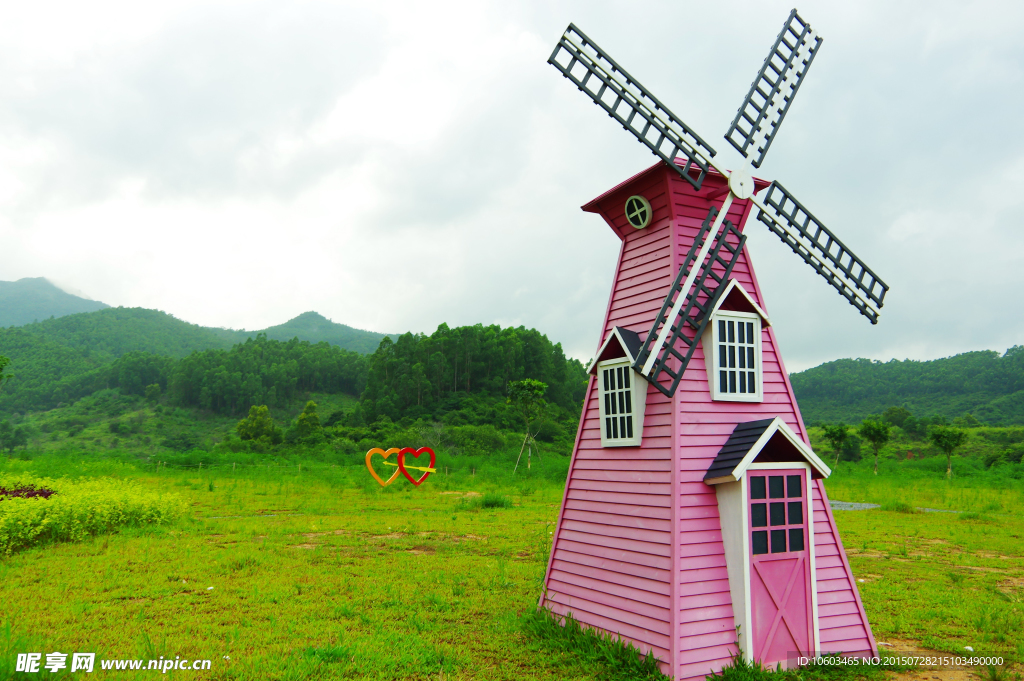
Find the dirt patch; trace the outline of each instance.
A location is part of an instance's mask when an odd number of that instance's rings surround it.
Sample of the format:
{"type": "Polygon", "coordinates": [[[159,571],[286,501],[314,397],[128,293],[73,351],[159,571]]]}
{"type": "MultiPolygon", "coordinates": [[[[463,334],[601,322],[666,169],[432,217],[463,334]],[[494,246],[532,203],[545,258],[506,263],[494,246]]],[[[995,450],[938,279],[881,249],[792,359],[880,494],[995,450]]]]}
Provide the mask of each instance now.
{"type": "Polygon", "coordinates": [[[307,543],[302,543],[304,544],[290,545],[286,547],[289,548],[310,550],[317,548],[317,544],[307,543]]]}
{"type": "Polygon", "coordinates": [[[415,555],[422,555],[424,554],[431,555],[436,553],[435,549],[431,547],[427,546],[417,546],[410,549],[405,552],[415,555]]]}
{"type": "Polygon", "coordinates": [[[398,532],[381,535],[371,535],[369,539],[392,539],[403,538],[407,536],[405,533],[396,533],[398,532]]]}
{"type": "MultiPolygon", "coordinates": [[[[896,681],[976,681],[980,678],[984,678],[982,669],[967,667],[940,669],[924,667],[914,671],[893,673],[890,677],[896,681]]],[[[879,655],[884,658],[888,655],[909,656],[940,657],[951,657],[949,653],[936,651],[925,648],[915,641],[891,639],[885,642],[877,641],[879,648],[879,655]]],[[[960,655],[971,655],[974,653],[964,650],[960,655]]]]}

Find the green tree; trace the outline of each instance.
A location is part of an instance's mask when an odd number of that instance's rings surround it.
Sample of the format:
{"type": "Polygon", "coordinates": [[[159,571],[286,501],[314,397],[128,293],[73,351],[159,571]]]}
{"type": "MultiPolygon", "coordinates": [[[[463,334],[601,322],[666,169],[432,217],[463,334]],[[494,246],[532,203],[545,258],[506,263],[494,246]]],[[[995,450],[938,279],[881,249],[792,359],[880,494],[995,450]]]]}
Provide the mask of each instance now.
{"type": "Polygon", "coordinates": [[[835,466],[838,466],[839,456],[843,446],[849,436],[848,426],[844,423],[837,423],[835,424],[826,424],[823,428],[823,437],[830,445],[835,453],[835,466]]]}
{"type": "Polygon", "coordinates": [[[871,444],[874,454],[875,461],[874,468],[874,474],[877,475],[878,469],[878,461],[880,449],[889,441],[891,424],[885,422],[865,419],[860,425],[857,433],[871,444]]]}
{"type": "Polygon", "coordinates": [[[161,392],[161,388],[158,382],[145,386],[144,398],[149,402],[155,402],[159,399],[161,392]]]}
{"type": "Polygon", "coordinates": [[[311,443],[323,440],[323,429],[317,413],[317,404],[313,401],[308,401],[301,414],[297,417],[294,427],[295,438],[302,442],[311,443]]]}
{"type": "MultiPolygon", "coordinates": [[[[520,459],[524,448],[531,445],[528,451],[528,470],[531,464],[532,446],[537,446],[530,426],[538,419],[546,404],[544,397],[547,387],[546,383],[533,379],[525,379],[509,383],[507,401],[519,415],[523,422],[525,433],[524,441],[519,454],[520,459]]],[[[519,458],[517,462],[514,473],[518,466],[519,458]]]]}
{"type": "Polygon", "coordinates": [[[885,411],[882,415],[882,420],[894,426],[900,427],[902,428],[908,419],[912,417],[912,413],[904,407],[892,406],[885,410],[885,411]]]}
{"type": "Polygon", "coordinates": [[[0,451],[13,449],[13,439],[14,429],[8,420],[0,421],[0,451]]]}
{"type": "Polygon", "coordinates": [[[3,385],[10,380],[13,376],[9,374],[5,376],[3,373],[5,368],[10,364],[10,360],[4,356],[0,356],[0,389],[2,389],[3,385]]]}
{"type": "Polygon", "coordinates": [[[947,457],[947,479],[951,479],[951,456],[953,451],[964,444],[968,438],[967,433],[962,429],[941,425],[933,428],[930,437],[931,441],[945,453],[947,457]]]}
{"type": "Polygon", "coordinates": [[[263,405],[259,406],[254,405],[250,408],[248,417],[237,424],[236,430],[241,440],[254,441],[264,444],[279,444],[282,440],[281,432],[274,423],[267,406],[263,405]]]}

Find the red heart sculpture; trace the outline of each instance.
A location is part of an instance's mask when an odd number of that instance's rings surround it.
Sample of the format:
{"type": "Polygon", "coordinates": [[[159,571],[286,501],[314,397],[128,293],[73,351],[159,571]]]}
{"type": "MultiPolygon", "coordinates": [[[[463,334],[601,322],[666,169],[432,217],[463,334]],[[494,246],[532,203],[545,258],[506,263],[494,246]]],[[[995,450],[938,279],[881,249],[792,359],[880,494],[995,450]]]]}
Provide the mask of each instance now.
{"type": "Polygon", "coordinates": [[[428,447],[421,447],[420,449],[404,448],[399,452],[397,458],[399,469],[408,480],[415,485],[418,486],[433,472],[436,459],[435,452],[428,447]],[[426,472],[417,480],[412,477],[407,470],[404,457],[407,452],[418,458],[421,453],[429,453],[430,458],[430,462],[429,466],[425,468],[417,467],[412,467],[426,472]]]}

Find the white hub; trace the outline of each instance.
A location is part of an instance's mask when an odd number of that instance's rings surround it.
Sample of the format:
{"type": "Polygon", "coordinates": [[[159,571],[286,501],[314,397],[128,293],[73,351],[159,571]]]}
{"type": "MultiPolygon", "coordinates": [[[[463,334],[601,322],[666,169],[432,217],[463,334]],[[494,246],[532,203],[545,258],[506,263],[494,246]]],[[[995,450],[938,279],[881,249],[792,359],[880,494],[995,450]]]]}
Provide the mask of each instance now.
{"type": "Polygon", "coordinates": [[[737,170],[733,170],[730,174],[729,179],[729,189],[737,199],[743,200],[748,199],[753,196],[754,190],[754,180],[748,169],[745,168],[737,170]]]}

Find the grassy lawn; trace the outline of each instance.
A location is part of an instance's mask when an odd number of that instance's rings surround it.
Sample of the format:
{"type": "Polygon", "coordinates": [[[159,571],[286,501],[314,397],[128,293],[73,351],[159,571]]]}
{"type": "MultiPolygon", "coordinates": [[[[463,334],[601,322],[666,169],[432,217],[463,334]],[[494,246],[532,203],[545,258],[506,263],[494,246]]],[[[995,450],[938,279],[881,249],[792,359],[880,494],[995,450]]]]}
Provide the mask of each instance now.
{"type": "MultiPolygon", "coordinates": [[[[12,668],[16,652],[96,652],[98,658],[211,658],[211,672],[169,672],[170,676],[241,679],[369,678],[380,679],[603,679],[608,671],[574,653],[556,649],[524,633],[520,617],[536,605],[562,490],[555,473],[534,468],[513,485],[488,479],[478,469],[446,477],[438,473],[417,489],[403,480],[384,490],[371,481],[364,468],[317,465],[277,469],[142,472],[126,464],[97,462],[70,473],[130,477],[154,492],[178,494],[192,509],[188,518],[170,526],[129,527],[115,534],[28,549],[0,559],[0,663],[12,668]],[[511,507],[485,508],[481,502],[485,493],[505,495],[511,507]]],[[[932,649],[956,653],[971,645],[977,653],[1024,659],[1024,521],[1018,513],[1019,490],[973,491],[961,498],[947,488],[947,501],[972,498],[971,514],[860,511],[835,513],[877,640],[912,640],[932,649]]],[[[905,481],[901,486],[840,473],[828,483],[832,496],[853,502],[895,495],[911,504],[937,507],[939,481],[905,481]]],[[[44,459],[0,466],[46,469],[44,459]]],[[[132,671],[108,672],[131,679],[132,671]]]]}

